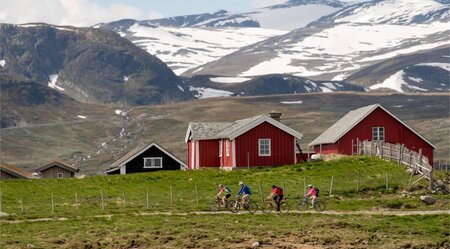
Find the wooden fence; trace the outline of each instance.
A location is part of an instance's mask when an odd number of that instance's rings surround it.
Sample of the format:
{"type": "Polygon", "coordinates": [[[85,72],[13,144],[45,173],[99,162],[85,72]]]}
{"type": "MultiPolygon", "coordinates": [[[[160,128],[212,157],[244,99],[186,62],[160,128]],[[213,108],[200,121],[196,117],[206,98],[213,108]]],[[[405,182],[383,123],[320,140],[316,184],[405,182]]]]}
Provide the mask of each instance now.
{"type": "Polygon", "coordinates": [[[394,144],[388,143],[381,141],[366,141],[357,141],[354,147],[353,154],[375,156],[385,160],[397,162],[399,166],[400,165],[404,165],[411,171],[410,186],[414,185],[422,179],[427,179],[429,182],[431,190],[435,188],[433,173],[433,168],[430,164],[428,158],[423,156],[421,148],[418,152],[410,150],[402,144],[394,144]],[[419,179],[411,183],[412,178],[411,177],[416,174],[420,175],[419,179]]]}

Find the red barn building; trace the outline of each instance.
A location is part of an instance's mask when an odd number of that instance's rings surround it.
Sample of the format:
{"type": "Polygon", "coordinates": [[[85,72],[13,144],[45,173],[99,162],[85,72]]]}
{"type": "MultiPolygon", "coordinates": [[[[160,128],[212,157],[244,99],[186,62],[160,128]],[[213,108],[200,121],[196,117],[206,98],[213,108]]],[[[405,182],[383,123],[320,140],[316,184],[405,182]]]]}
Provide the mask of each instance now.
{"type": "Polygon", "coordinates": [[[374,104],[351,111],[348,113],[309,144],[309,146],[313,146],[316,153],[323,154],[343,154],[350,155],[354,152],[352,142],[355,144],[357,140],[362,141],[366,140],[371,141],[382,141],[394,144],[403,144],[409,149],[418,152],[422,148],[422,154],[428,158],[431,165],[433,161],[433,152],[436,147],[430,142],[399,119],[379,104],[374,104]]]}
{"type": "Polygon", "coordinates": [[[279,122],[280,113],[271,113],[272,117],[261,115],[231,122],[218,122],[190,123],[186,134],[185,141],[188,145],[188,169],[198,169],[201,167],[219,167],[225,169],[234,169],[240,167],[289,165],[297,163],[297,143],[304,135],[279,122]]]}

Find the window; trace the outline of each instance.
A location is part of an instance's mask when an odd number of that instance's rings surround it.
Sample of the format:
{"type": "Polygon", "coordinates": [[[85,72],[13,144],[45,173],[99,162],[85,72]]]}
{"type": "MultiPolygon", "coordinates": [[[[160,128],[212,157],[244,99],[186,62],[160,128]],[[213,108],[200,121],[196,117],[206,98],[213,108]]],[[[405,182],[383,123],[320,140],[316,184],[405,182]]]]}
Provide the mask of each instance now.
{"type": "Polygon", "coordinates": [[[57,173],[57,178],[64,178],[64,174],[62,173],[57,173]]]}
{"type": "Polygon", "coordinates": [[[230,145],[229,141],[225,141],[226,143],[226,156],[229,157],[230,155],[230,145]]]}
{"type": "Polygon", "coordinates": [[[151,157],[149,158],[144,158],[144,168],[162,168],[162,157],[151,157]]]}
{"type": "Polygon", "coordinates": [[[373,127],[372,130],[372,140],[375,141],[384,141],[384,127],[373,127]]]}
{"type": "Polygon", "coordinates": [[[222,141],[219,141],[219,157],[222,157],[223,143],[222,141]]]}
{"type": "Polygon", "coordinates": [[[260,139],[258,140],[259,144],[259,156],[270,156],[271,154],[271,144],[270,146],[271,140],[269,139],[260,139]]]}

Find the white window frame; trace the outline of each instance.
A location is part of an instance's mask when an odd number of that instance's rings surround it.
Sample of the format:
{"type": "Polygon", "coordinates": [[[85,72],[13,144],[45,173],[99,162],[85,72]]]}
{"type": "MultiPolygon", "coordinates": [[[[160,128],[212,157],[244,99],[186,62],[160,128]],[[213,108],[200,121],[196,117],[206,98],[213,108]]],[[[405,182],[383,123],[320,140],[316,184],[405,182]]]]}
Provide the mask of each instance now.
{"type": "Polygon", "coordinates": [[[144,160],[144,168],[163,168],[163,158],[161,157],[145,157],[144,160]],[[160,161],[160,165],[159,166],[155,166],[156,159],[160,161]],[[147,165],[146,163],[148,159],[150,161],[150,165],[147,165]]]}
{"type": "Polygon", "coordinates": [[[64,173],[57,173],[57,178],[64,178],[64,173]]]}
{"type": "Polygon", "coordinates": [[[223,142],[221,139],[219,142],[219,157],[222,157],[223,152],[222,154],[223,150],[223,142]]]}
{"type": "Polygon", "coordinates": [[[372,141],[385,141],[385,131],[384,127],[372,127],[372,141]],[[382,136],[381,138],[380,133],[382,130],[382,136]]]}
{"type": "Polygon", "coordinates": [[[226,143],[226,156],[229,157],[230,155],[230,142],[229,141],[225,141],[226,143]]]}
{"type": "Polygon", "coordinates": [[[265,139],[258,139],[258,155],[261,156],[271,156],[271,139],[267,138],[263,138],[265,139]],[[268,153],[261,153],[263,148],[264,151],[267,149],[265,148],[260,147],[264,144],[261,143],[268,141],[268,153]]]}

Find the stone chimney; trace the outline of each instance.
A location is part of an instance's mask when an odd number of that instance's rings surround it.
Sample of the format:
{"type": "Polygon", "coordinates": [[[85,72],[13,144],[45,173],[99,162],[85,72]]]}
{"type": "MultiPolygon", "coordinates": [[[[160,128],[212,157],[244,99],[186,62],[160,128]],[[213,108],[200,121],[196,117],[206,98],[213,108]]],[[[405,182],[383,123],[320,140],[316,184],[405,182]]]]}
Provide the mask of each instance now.
{"type": "Polygon", "coordinates": [[[280,122],[280,118],[282,114],[283,113],[271,111],[268,115],[271,119],[272,118],[277,121],[280,122]]]}

